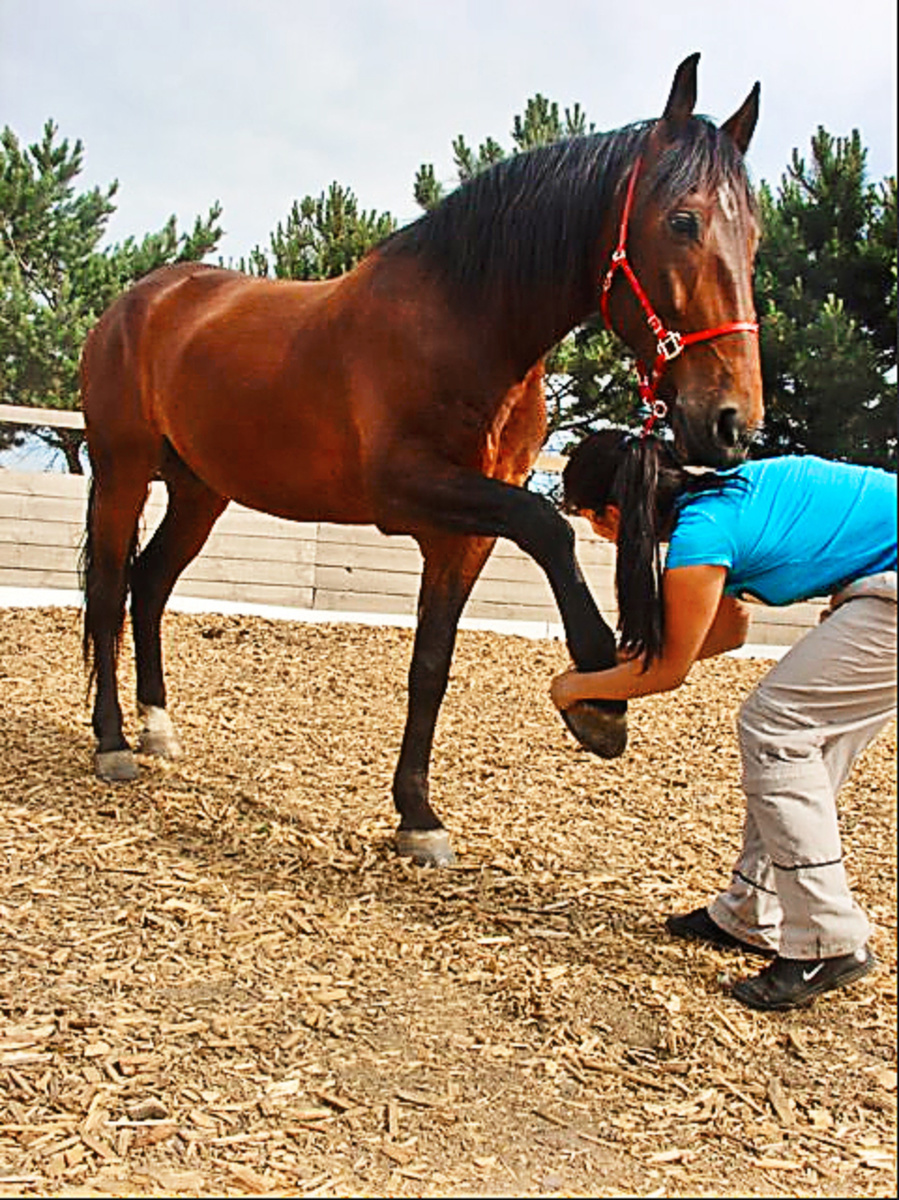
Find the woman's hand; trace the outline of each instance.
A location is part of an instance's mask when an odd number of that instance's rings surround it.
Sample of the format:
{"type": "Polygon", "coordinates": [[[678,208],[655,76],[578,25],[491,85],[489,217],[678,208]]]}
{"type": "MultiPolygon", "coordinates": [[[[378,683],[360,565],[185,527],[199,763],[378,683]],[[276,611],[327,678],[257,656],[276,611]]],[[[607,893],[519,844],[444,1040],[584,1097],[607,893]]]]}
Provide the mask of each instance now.
{"type": "Polygon", "coordinates": [[[551,683],[550,692],[551,698],[554,704],[560,711],[564,711],[580,700],[576,690],[580,674],[576,668],[572,667],[554,678],[551,683]]]}
{"type": "Polygon", "coordinates": [[[720,650],[724,638],[718,636],[725,627],[730,637],[741,624],[737,617],[744,606],[728,599],[724,605],[717,633],[709,637],[722,600],[726,569],[716,565],[697,565],[665,570],[663,582],[665,605],[665,637],[661,655],[647,666],[642,659],[619,655],[618,665],[603,670],[579,672],[573,668],[557,676],[551,684],[550,695],[556,707],[564,711],[576,703],[591,700],[627,700],[675,689],[681,685],[702,650],[720,650]]]}

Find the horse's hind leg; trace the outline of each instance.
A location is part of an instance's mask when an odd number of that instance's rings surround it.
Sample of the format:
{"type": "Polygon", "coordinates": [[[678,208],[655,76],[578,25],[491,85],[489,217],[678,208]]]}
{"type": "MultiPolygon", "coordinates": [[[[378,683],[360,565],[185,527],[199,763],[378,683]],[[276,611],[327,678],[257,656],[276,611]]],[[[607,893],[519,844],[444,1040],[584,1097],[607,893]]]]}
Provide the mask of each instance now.
{"type": "Polygon", "coordinates": [[[139,752],[169,758],[178,758],[180,747],[176,732],[167,710],[160,632],[164,607],[180,574],[201,550],[216,520],[229,502],[201,482],[169,448],[161,470],[168,490],[168,504],[162,521],[148,544],[135,561],[132,570],[131,603],[136,665],[137,705],[143,720],[138,746],[139,752]]]}
{"type": "Polygon", "coordinates": [[[437,717],[446,689],[459,620],[470,591],[494,545],[494,539],[446,535],[419,541],[424,558],[418,609],[418,621],[409,675],[407,720],[393,786],[393,799],[401,818],[397,838],[397,850],[421,863],[442,866],[455,861],[447,831],[430,806],[428,777],[430,757],[437,717]]]}
{"type": "Polygon", "coordinates": [[[112,782],[136,778],[137,768],[124,734],[117,684],[117,662],[129,583],[130,567],[136,549],[138,524],[153,470],[149,463],[130,463],[127,470],[113,470],[107,461],[95,462],[88,506],[84,564],[85,613],[84,618],[84,639],[86,656],[92,658],[91,669],[96,688],[92,725],[97,741],[95,767],[98,777],[112,782]]]}

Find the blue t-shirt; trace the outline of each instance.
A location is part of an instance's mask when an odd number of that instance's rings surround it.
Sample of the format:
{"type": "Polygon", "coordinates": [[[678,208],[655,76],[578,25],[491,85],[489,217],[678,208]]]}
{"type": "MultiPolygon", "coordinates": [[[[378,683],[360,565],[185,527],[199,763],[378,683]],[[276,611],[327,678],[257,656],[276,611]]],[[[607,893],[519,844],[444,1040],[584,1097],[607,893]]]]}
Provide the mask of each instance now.
{"type": "Polygon", "coordinates": [[[883,470],[806,456],[773,458],[749,462],[720,474],[730,481],[723,489],[682,498],[666,558],[666,566],[715,565],[727,567],[725,593],[752,597],[771,605],[785,605],[831,594],[848,583],[868,575],[897,569],[897,478],[883,470]]]}

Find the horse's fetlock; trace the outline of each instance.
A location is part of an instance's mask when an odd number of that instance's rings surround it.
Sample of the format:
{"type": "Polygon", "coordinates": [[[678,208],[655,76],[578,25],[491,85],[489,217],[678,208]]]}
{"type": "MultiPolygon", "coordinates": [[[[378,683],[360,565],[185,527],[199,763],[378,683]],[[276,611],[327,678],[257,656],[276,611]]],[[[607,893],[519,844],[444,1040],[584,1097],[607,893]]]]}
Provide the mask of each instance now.
{"type": "Polygon", "coordinates": [[[143,719],[143,727],[139,736],[138,753],[170,759],[178,759],[181,755],[181,746],[173,722],[164,707],[139,705],[138,710],[143,719]]]}
{"type": "Polygon", "coordinates": [[[411,858],[415,863],[425,866],[443,867],[454,865],[456,860],[447,831],[440,827],[435,829],[421,830],[408,830],[400,828],[396,835],[396,843],[397,851],[400,856],[411,858]]]}

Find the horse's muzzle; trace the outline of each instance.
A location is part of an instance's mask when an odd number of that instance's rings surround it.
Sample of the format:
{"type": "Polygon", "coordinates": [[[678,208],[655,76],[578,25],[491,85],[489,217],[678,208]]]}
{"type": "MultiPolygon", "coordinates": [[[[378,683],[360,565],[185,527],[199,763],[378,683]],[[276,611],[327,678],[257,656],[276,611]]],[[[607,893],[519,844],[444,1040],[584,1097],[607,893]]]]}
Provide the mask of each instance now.
{"type": "Polygon", "coordinates": [[[752,438],[753,430],[737,407],[731,404],[724,404],[703,421],[687,415],[680,404],[673,409],[672,422],[675,438],[675,449],[679,459],[685,463],[721,469],[736,466],[745,460],[752,438]]]}

